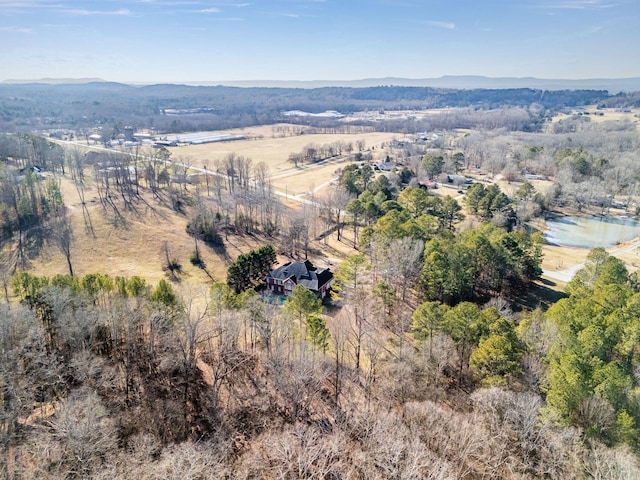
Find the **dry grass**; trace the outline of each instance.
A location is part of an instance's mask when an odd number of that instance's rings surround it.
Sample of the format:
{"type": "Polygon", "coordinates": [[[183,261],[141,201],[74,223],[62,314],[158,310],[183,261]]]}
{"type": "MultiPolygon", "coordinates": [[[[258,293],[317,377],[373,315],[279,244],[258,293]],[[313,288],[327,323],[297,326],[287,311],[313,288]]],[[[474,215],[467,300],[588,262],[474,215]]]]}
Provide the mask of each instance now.
{"type": "MultiPolygon", "coordinates": [[[[192,265],[189,260],[195,246],[193,238],[185,232],[187,218],[177,213],[150,194],[143,194],[144,201],[137,203],[135,211],[122,211],[125,222],[116,221],[116,215],[108,209],[104,209],[94,194],[88,189],[87,204],[94,232],[85,229],[81,206],[72,183],[69,179],[61,179],[61,187],[73,225],[72,263],[76,276],[98,272],[114,276],[129,276],[137,275],[145,278],[149,284],[154,285],[167,276],[162,268],[164,261],[164,243],[167,242],[174,257],[178,258],[183,270],[174,286],[179,291],[187,298],[203,298],[212,280],[225,281],[228,264],[240,254],[276,239],[253,236],[243,236],[229,235],[225,242],[226,254],[222,254],[200,242],[199,247],[210,277],[203,270],[192,265]]],[[[335,269],[336,265],[347,256],[358,252],[353,248],[353,233],[351,228],[345,227],[342,242],[337,242],[335,232],[326,239],[312,241],[310,246],[313,253],[311,260],[319,266],[335,269]]],[[[549,271],[562,270],[585,261],[589,249],[544,245],[543,250],[544,257],[542,268],[549,271]]],[[[32,261],[32,271],[39,275],[52,276],[59,273],[69,273],[63,253],[50,241],[32,261]]],[[[632,272],[640,263],[637,250],[619,255],[632,272]]],[[[565,285],[555,281],[547,287],[556,290],[563,290],[565,285]]],[[[626,245],[620,245],[607,250],[613,253],[626,245]]],[[[295,202],[286,202],[292,207],[298,206],[295,202]]],[[[289,259],[283,257],[278,260],[283,263],[289,259]]]]}
{"type": "MultiPolygon", "coordinates": [[[[187,217],[179,214],[149,194],[143,194],[143,200],[135,204],[136,211],[120,211],[123,218],[119,220],[112,210],[103,208],[94,192],[87,191],[87,204],[93,230],[89,231],[85,226],[81,207],[72,182],[62,178],[61,187],[65,201],[68,206],[73,228],[72,259],[74,273],[79,276],[97,272],[114,276],[129,276],[137,275],[143,277],[151,284],[156,284],[161,278],[168,278],[162,268],[164,261],[164,242],[168,244],[173,256],[181,263],[183,271],[175,285],[179,290],[205,288],[212,280],[203,270],[192,265],[189,259],[195,247],[194,239],[185,232],[187,217]]],[[[261,244],[260,239],[252,237],[234,237],[226,243],[227,256],[219,254],[199,242],[200,251],[210,274],[215,280],[225,280],[227,266],[237,255],[261,244]]],[[[32,262],[32,270],[40,275],[52,276],[59,273],[68,274],[65,258],[55,245],[49,243],[32,262]]]]}
{"type": "MultiPolygon", "coordinates": [[[[593,106],[582,111],[590,113],[585,118],[589,118],[591,122],[600,123],[608,121],[623,121],[627,120],[635,124],[638,129],[640,129],[640,109],[631,109],[628,111],[623,111],[611,108],[599,109],[595,106],[593,106]]],[[[579,110],[568,114],[558,114],[552,118],[553,123],[564,120],[573,116],[579,113],[579,110]]]]}
{"type": "Polygon", "coordinates": [[[580,263],[584,262],[589,252],[589,249],[570,247],[564,247],[552,245],[544,245],[542,249],[544,257],[543,259],[542,266],[543,270],[563,270],[580,263]]]}
{"type": "MultiPolygon", "coordinates": [[[[164,202],[154,198],[152,193],[141,191],[142,199],[135,204],[135,211],[120,210],[121,220],[111,209],[102,207],[95,191],[88,187],[86,199],[93,230],[86,229],[80,202],[71,179],[61,178],[61,188],[73,227],[72,264],[76,277],[98,272],[114,277],[138,275],[146,279],[149,284],[156,285],[160,279],[169,278],[162,267],[165,262],[164,245],[166,241],[172,254],[182,266],[182,271],[172,285],[187,298],[203,299],[212,279],[225,282],[228,266],[238,255],[267,243],[277,243],[277,239],[254,235],[229,235],[225,240],[225,252],[219,252],[199,241],[198,245],[208,273],[190,263],[190,258],[195,248],[194,239],[186,233],[187,217],[174,211],[164,202]]],[[[351,242],[336,242],[334,234],[325,241],[312,241],[310,247],[314,254],[310,259],[320,266],[333,268],[345,256],[354,253],[351,242]]],[[[68,269],[65,257],[50,239],[31,263],[31,270],[36,274],[50,277],[59,274],[68,274],[68,269]]],[[[298,203],[288,202],[291,207],[299,207],[298,203]]],[[[288,258],[280,257],[279,262],[286,262],[288,258]]]]}
{"type": "Polygon", "coordinates": [[[209,169],[217,162],[223,161],[226,156],[232,153],[252,159],[254,165],[260,162],[265,162],[268,166],[272,175],[276,176],[292,168],[292,164],[288,160],[290,153],[300,153],[306,145],[313,143],[319,145],[330,144],[338,141],[355,143],[360,140],[365,140],[365,148],[379,150],[381,144],[402,135],[391,133],[382,133],[378,132],[355,134],[308,134],[285,137],[274,137],[273,133],[269,136],[267,127],[260,127],[260,129],[246,129],[225,131],[225,133],[241,133],[252,139],[245,140],[173,147],[169,148],[173,159],[183,159],[193,166],[200,167],[207,165],[209,169]],[[263,139],[258,137],[264,135],[263,139]]]}
{"type": "MultiPolygon", "coordinates": [[[[164,261],[164,243],[168,244],[173,256],[180,262],[183,270],[176,287],[181,290],[206,288],[212,277],[217,281],[225,281],[228,264],[240,254],[267,242],[277,240],[250,236],[229,235],[225,242],[226,252],[222,254],[201,243],[199,247],[209,275],[189,262],[196,243],[185,231],[188,218],[175,212],[165,203],[144,192],[134,211],[120,211],[121,219],[109,209],[102,206],[95,191],[89,185],[86,195],[87,209],[91,218],[92,231],[86,228],[80,203],[74,186],[69,178],[61,178],[61,187],[65,202],[68,206],[73,228],[72,261],[74,273],[79,276],[97,272],[115,276],[140,275],[153,285],[166,276],[162,268],[164,261]]],[[[310,143],[327,144],[339,141],[355,143],[363,139],[366,147],[379,156],[384,154],[381,145],[398,135],[387,133],[339,134],[310,134],[282,137],[278,130],[282,125],[229,130],[228,133],[245,135],[249,139],[241,141],[184,146],[171,148],[172,160],[183,161],[197,167],[205,165],[212,169],[215,161],[222,161],[227,154],[234,153],[252,159],[254,165],[261,161],[268,163],[275,189],[290,192],[291,196],[304,194],[318,187],[326,187],[336,175],[336,169],[345,164],[345,160],[295,168],[287,161],[290,153],[300,151],[310,143]]],[[[38,274],[49,276],[68,272],[65,258],[53,243],[49,242],[32,261],[32,270],[38,274]]],[[[329,266],[354,250],[330,237],[327,242],[312,242],[311,249],[326,258],[329,266]]],[[[295,208],[300,204],[289,201],[286,205],[295,208]]]]}
{"type": "Polygon", "coordinates": [[[399,136],[398,134],[376,132],[357,134],[308,134],[285,137],[275,136],[273,127],[253,127],[255,128],[228,131],[228,133],[242,133],[251,139],[238,141],[174,147],[170,148],[172,159],[184,162],[195,167],[215,168],[215,163],[223,161],[226,156],[232,153],[252,159],[254,165],[260,162],[266,162],[272,177],[272,184],[275,189],[293,196],[307,194],[313,190],[317,192],[328,186],[337,176],[336,170],[350,162],[344,158],[316,164],[294,167],[288,160],[290,153],[300,153],[304,147],[312,143],[319,145],[330,144],[338,141],[355,143],[360,140],[364,140],[365,146],[377,161],[387,155],[381,145],[399,136]]]}
{"type": "MultiPolygon", "coordinates": [[[[85,224],[83,209],[72,181],[68,178],[61,178],[61,189],[72,222],[73,236],[71,258],[75,276],[81,276],[97,272],[114,276],[142,276],[153,286],[168,275],[162,270],[165,262],[164,244],[168,245],[172,255],[182,265],[182,272],[174,283],[176,289],[190,298],[198,297],[202,298],[212,280],[225,281],[228,266],[238,255],[268,242],[277,243],[277,239],[230,235],[225,240],[225,252],[219,252],[200,242],[199,249],[206,266],[207,272],[191,264],[190,258],[195,248],[194,239],[185,232],[187,217],[177,213],[165,202],[158,199],[148,192],[142,192],[142,199],[135,204],[135,211],[121,209],[119,217],[111,209],[102,207],[95,189],[89,184],[86,193],[86,205],[91,221],[91,230],[85,224]]],[[[227,154],[234,153],[252,159],[254,165],[262,161],[267,162],[276,189],[289,192],[293,196],[307,193],[318,187],[326,187],[335,176],[336,169],[343,165],[346,161],[334,161],[323,164],[295,168],[287,161],[290,153],[300,151],[310,143],[327,144],[339,141],[354,143],[364,139],[366,148],[376,155],[384,155],[381,145],[398,135],[385,133],[349,134],[310,134],[282,137],[277,129],[283,126],[262,126],[228,131],[245,135],[249,139],[241,141],[170,148],[173,160],[183,161],[197,167],[208,165],[211,169],[216,161],[222,161],[227,154]]],[[[69,273],[65,257],[52,241],[47,241],[31,263],[31,270],[38,275],[50,276],[69,273]]],[[[333,234],[325,241],[313,241],[310,246],[315,255],[312,260],[323,266],[334,266],[345,256],[354,252],[352,242],[338,243],[333,234]]],[[[288,200],[287,205],[295,209],[299,204],[288,200]]]]}

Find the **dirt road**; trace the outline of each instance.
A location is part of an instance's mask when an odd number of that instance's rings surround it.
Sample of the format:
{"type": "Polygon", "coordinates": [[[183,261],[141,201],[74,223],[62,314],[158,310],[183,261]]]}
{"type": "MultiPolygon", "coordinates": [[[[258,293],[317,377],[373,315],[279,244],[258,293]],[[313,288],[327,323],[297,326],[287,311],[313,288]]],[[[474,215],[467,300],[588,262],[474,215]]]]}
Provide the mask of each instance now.
{"type": "MultiPolygon", "coordinates": [[[[564,282],[566,283],[570,281],[577,272],[584,267],[585,263],[583,262],[561,270],[543,270],[542,276],[549,279],[564,282]]],[[[636,249],[640,248],[640,239],[636,239],[636,240],[628,244],[608,250],[608,251],[612,256],[619,257],[636,249]]]]}

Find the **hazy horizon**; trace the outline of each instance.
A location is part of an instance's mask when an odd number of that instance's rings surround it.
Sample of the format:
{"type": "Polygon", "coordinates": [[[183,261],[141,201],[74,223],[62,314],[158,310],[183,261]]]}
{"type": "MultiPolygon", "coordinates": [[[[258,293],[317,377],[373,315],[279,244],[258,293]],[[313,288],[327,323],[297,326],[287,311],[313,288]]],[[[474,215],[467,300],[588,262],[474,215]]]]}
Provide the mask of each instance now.
{"type": "Polygon", "coordinates": [[[172,84],[206,85],[244,83],[322,83],[354,83],[381,80],[400,80],[408,83],[430,81],[441,81],[461,79],[495,81],[507,80],[522,81],[529,80],[543,82],[575,82],[639,80],[640,76],[634,77],[601,77],[568,79],[570,78],[545,78],[529,76],[515,77],[495,77],[480,75],[444,75],[436,77],[426,77],[416,78],[392,76],[342,79],[321,78],[304,80],[296,79],[266,78],[245,79],[197,80],[180,80],[167,82],[149,81],[120,81],[97,77],[51,77],[29,78],[10,78],[0,79],[0,83],[25,83],[29,82],[54,83],[72,82],[81,83],[97,82],[118,83],[134,85],[151,85],[163,83],[172,84]]]}
{"type": "Polygon", "coordinates": [[[106,2],[34,0],[26,3],[13,0],[0,0],[3,17],[0,23],[0,61],[7,67],[0,79],[95,78],[124,83],[198,83],[254,81],[342,81],[394,77],[413,79],[438,78],[444,76],[473,76],[578,80],[640,77],[640,63],[628,57],[631,46],[640,44],[640,3],[629,0],[524,0],[513,2],[502,0],[444,2],[440,1],[399,1],[270,0],[252,3],[166,0],[110,1],[106,2]]]}

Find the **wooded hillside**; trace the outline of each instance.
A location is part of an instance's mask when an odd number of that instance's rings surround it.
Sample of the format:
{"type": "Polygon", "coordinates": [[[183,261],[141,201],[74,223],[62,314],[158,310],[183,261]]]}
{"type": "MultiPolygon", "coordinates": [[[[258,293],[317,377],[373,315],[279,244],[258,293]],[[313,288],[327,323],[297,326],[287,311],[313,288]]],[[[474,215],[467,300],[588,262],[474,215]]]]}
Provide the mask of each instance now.
{"type": "MultiPolygon", "coordinates": [[[[382,128],[398,132],[398,137],[368,147],[363,137],[354,143],[333,140],[282,154],[277,176],[265,160],[232,153],[208,159],[203,169],[181,153],[189,147],[119,149],[96,145],[64,145],[34,133],[0,135],[0,283],[0,470],[2,478],[359,479],[499,479],[639,478],[640,384],[640,287],[634,249],[626,261],[595,248],[566,288],[543,277],[546,246],[540,229],[546,216],[574,212],[638,215],[638,130],[632,114],[612,119],[585,110],[548,119],[546,109],[531,104],[498,110],[469,109],[385,122],[382,128]],[[332,270],[334,291],[324,302],[299,284],[287,298],[268,294],[263,278],[277,263],[307,259],[332,270]],[[275,187],[278,180],[293,182],[299,172],[323,185],[303,185],[300,193],[275,187]],[[461,121],[484,128],[459,131],[461,121]]],[[[324,108],[341,95],[364,102],[389,95],[397,108],[425,91],[376,89],[327,91],[317,102],[324,108]]],[[[279,135],[300,136],[317,127],[288,124],[273,130],[273,144],[279,135]]],[[[173,88],[157,85],[143,98],[155,102],[173,88]]],[[[105,99],[117,88],[126,100],[130,87],[106,85],[105,99]]],[[[506,92],[516,102],[537,92],[506,92]]],[[[491,102],[492,92],[466,92],[465,99],[479,95],[491,102]]],[[[79,112],[72,107],[61,116],[71,118],[79,112]]],[[[78,109],[89,101],[80,90],[78,109]]],[[[580,103],[583,92],[566,96],[580,103]]],[[[239,117],[224,117],[236,126],[239,117]]]]}

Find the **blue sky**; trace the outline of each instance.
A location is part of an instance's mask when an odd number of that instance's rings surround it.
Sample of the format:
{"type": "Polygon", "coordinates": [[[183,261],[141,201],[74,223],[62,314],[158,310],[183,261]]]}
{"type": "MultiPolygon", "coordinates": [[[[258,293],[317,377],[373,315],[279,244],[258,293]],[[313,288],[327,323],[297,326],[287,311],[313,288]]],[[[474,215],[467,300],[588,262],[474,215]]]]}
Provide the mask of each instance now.
{"type": "Polygon", "coordinates": [[[256,0],[252,1],[150,0],[128,1],[0,0],[0,79],[79,78],[100,78],[111,81],[155,83],[166,82],[211,82],[237,80],[347,80],[380,77],[430,78],[445,75],[472,75],[574,79],[640,77],[640,0],[256,0]]]}

